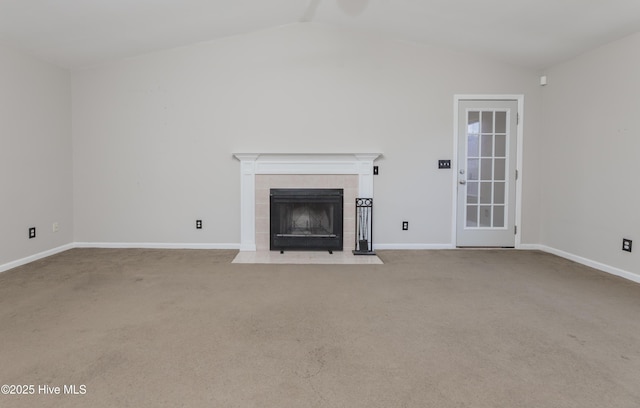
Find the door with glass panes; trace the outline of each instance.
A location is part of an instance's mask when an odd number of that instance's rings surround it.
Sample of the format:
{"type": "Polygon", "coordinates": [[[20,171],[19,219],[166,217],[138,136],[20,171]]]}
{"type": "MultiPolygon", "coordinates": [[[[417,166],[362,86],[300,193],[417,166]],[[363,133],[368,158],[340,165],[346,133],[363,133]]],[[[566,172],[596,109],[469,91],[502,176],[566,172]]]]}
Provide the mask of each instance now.
{"type": "Polygon", "coordinates": [[[456,245],[460,247],[515,247],[515,224],[517,133],[517,101],[483,101],[461,100],[458,106],[458,143],[457,194],[457,228],[456,245]]]}

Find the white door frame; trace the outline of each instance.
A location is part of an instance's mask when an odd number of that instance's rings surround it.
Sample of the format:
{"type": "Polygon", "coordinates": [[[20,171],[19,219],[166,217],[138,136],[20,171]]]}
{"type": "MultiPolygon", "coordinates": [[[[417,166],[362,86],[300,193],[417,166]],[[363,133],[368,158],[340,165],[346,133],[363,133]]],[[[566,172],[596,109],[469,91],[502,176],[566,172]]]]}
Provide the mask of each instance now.
{"type": "Polygon", "coordinates": [[[517,101],[518,108],[517,139],[516,169],[518,173],[516,184],[515,223],[516,223],[515,246],[516,250],[521,247],[522,194],[522,188],[523,174],[522,170],[523,152],[523,135],[524,113],[524,94],[500,94],[496,95],[478,94],[456,94],[454,97],[454,105],[453,160],[452,167],[453,171],[452,182],[453,189],[452,196],[452,247],[455,248],[457,243],[457,227],[458,179],[458,145],[459,123],[459,102],[466,100],[482,100],[486,101],[503,100],[508,100],[517,101]]]}

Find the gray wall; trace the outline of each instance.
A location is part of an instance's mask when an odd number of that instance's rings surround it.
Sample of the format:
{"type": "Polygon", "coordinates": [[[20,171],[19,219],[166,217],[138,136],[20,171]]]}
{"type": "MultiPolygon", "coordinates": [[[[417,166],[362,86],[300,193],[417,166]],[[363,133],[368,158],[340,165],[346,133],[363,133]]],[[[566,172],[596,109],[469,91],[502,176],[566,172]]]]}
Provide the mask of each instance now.
{"type": "Polygon", "coordinates": [[[475,56],[350,32],[314,24],[293,25],[152,54],[76,73],[73,77],[73,143],[75,162],[75,240],[91,242],[239,243],[239,163],[231,157],[234,152],[381,152],[380,175],[375,178],[376,204],[374,238],[378,244],[451,244],[452,170],[436,170],[437,159],[453,158],[453,94],[525,94],[525,130],[523,222],[523,243],[539,243],[539,192],[537,173],[539,144],[540,98],[537,73],[475,56]],[[196,231],[193,220],[204,219],[204,230],[196,231]],[[410,220],[410,231],[401,232],[401,220],[410,220]]]}
{"type": "Polygon", "coordinates": [[[543,200],[542,241],[546,246],[640,275],[640,249],[640,191],[638,177],[640,173],[640,135],[638,128],[640,101],[640,33],[597,49],[547,71],[549,84],[543,89],[544,121],[544,163],[541,167],[543,200]],[[631,253],[621,252],[622,237],[633,239],[637,250],[631,253]]]}
{"type": "Polygon", "coordinates": [[[72,189],[72,173],[70,76],[67,72],[0,45],[0,249],[0,266],[5,264],[73,242],[72,189]],[[28,240],[28,227],[37,227],[37,238],[28,240]],[[54,233],[51,226],[55,222],[59,222],[59,231],[54,233]]]}

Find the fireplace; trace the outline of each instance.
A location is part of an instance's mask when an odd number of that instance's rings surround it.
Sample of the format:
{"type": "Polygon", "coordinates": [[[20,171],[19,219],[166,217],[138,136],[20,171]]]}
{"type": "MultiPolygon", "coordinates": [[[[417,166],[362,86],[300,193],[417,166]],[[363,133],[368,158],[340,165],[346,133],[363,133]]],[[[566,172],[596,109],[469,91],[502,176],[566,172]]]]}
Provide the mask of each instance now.
{"type": "Polygon", "coordinates": [[[308,188],[275,188],[270,190],[270,249],[282,251],[287,250],[318,250],[343,251],[343,209],[344,193],[343,189],[308,188]]]}
{"type": "MultiPolygon", "coordinates": [[[[344,230],[343,243],[348,246],[353,245],[355,238],[355,197],[374,197],[373,186],[373,162],[382,155],[378,153],[233,153],[240,162],[240,251],[268,251],[270,247],[270,216],[269,205],[271,188],[344,188],[344,198],[343,225],[344,230]]],[[[346,249],[357,249],[351,246],[346,249]]]]}

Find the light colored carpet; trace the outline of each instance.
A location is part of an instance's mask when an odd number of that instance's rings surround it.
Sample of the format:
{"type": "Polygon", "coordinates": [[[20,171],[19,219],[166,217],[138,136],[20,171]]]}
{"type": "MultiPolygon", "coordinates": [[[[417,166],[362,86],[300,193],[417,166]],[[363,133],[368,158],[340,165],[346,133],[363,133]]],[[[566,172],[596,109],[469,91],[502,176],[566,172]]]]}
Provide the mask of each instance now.
{"type": "Polygon", "coordinates": [[[0,274],[0,384],[32,385],[40,386],[86,385],[86,395],[0,395],[1,407],[419,407],[617,407],[640,407],[640,285],[536,251],[379,251],[384,265],[263,265],[231,264],[236,251],[76,249],[0,274]]]}

